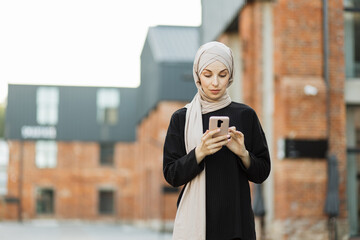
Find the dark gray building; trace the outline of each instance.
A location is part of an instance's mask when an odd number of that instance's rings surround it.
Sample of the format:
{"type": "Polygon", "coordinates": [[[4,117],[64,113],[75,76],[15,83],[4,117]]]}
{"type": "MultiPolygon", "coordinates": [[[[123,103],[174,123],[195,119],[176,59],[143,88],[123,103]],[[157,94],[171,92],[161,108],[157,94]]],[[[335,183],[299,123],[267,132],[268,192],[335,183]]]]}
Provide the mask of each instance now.
{"type": "Polygon", "coordinates": [[[68,141],[126,142],[130,142],[135,141],[136,131],[135,119],[136,115],[136,95],[137,89],[127,88],[81,87],[67,86],[18,85],[9,85],[5,132],[6,139],[17,140],[41,140],[68,141]]]}
{"type": "Polygon", "coordinates": [[[150,110],[154,108],[158,102],[165,100],[168,101],[190,101],[196,93],[196,88],[193,79],[192,72],[193,60],[199,45],[199,27],[169,26],[157,26],[149,28],[142,52],[141,57],[141,84],[139,88],[138,105],[138,121],[148,114],[150,110]]]}
{"type": "Polygon", "coordinates": [[[225,1],[217,0],[202,0],[202,14],[201,37],[201,43],[217,40],[219,36],[225,32],[236,30],[238,22],[238,16],[239,12],[246,3],[248,1],[242,0],[229,0],[225,1]]]}

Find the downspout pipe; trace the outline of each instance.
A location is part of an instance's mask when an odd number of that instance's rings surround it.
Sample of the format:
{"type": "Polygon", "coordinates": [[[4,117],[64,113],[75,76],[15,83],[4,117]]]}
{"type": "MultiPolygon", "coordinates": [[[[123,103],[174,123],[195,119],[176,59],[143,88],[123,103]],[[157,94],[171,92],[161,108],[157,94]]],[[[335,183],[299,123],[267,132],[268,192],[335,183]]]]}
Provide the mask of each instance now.
{"type": "Polygon", "coordinates": [[[322,26],[323,32],[323,75],[326,87],[326,113],[327,125],[327,129],[328,147],[327,154],[329,157],[330,147],[331,125],[330,116],[330,90],[329,69],[329,59],[328,61],[329,56],[328,31],[329,33],[328,26],[328,2],[327,0],[323,0],[323,19],[322,23],[323,27],[322,26]]]}
{"type": "MultiPolygon", "coordinates": [[[[322,20],[323,28],[323,75],[326,86],[326,108],[327,130],[327,137],[328,141],[327,154],[327,159],[328,169],[330,169],[330,161],[333,156],[336,163],[336,157],[331,155],[330,147],[331,139],[331,100],[330,96],[331,90],[331,86],[329,76],[329,37],[328,14],[328,0],[323,0],[323,22],[322,20]]],[[[325,204],[325,211],[329,218],[328,222],[329,240],[338,240],[336,217],[339,213],[338,191],[334,191],[337,196],[332,196],[332,199],[328,199],[331,200],[338,206],[334,212],[327,211],[326,206],[326,201],[325,204]]],[[[339,180],[337,179],[330,179],[330,173],[328,176],[328,183],[334,180],[339,180]]],[[[328,184],[327,198],[330,198],[329,191],[330,189],[328,184]]],[[[337,181],[333,187],[338,190],[338,183],[337,181]]],[[[331,176],[333,178],[335,176],[331,176]]]]}

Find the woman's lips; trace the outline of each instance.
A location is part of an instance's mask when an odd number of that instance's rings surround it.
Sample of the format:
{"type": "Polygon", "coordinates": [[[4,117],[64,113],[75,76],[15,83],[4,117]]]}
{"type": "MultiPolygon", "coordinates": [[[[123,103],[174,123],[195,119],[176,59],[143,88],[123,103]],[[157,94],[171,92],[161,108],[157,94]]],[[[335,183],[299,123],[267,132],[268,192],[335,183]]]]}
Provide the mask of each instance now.
{"type": "Polygon", "coordinates": [[[218,94],[220,91],[221,90],[210,90],[212,94],[218,94]]]}

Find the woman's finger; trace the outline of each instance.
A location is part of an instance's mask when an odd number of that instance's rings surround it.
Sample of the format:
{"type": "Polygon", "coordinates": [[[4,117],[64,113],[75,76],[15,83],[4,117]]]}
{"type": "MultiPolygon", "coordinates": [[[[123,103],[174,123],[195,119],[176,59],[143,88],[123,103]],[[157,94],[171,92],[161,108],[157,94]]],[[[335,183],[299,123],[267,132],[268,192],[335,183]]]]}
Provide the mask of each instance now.
{"type": "Polygon", "coordinates": [[[229,135],[223,135],[213,138],[207,140],[206,142],[208,145],[219,142],[226,140],[231,136],[229,135]]]}
{"type": "Polygon", "coordinates": [[[220,132],[220,128],[219,128],[209,131],[209,134],[212,138],[213,136],[213,135],[219,132],[220,132]]]}
{"type": "Polygon", "coordinates": [[[235,138],[239,138],[239,136],[240,135],[236,134],[236,132],[231,132],[228,134],[232,137],[231,138],[237,139],[235,138]]]}
{"type": "Polygon", "coordinates": [[[244,136],[242,132],[238,131],[234,130],[236,129],[229,128],[230,132],[231,133],[232,133],[238,137],[243,137],[244,136]]]}
{"type": "Polygon", "coordinates": [[[236,129],[232,127],[230,128],[229,129],[230,134],[231,133],[235,133],[236,131],[236,129]]]}
{"type": "Polygon", "coordinates": [[[222,147],[228,143],[228,140],[223,141],[218,143],[215,143],[211,145],[208,146],[208,149],[210,153],[212,153],[216,152],[222,148],[222,147]]]}
{"type": "Polygon", "coordinates": [[[227,144],[228,140],[227,138],[225,139],[222,140],[222,141],[210,143],[208,146],[208,148],[214,148],[222,146],[226,144],[227,144]]]}
{"type": "Polygon", "coordinates": [[[208,137],[210,131],[208,130],[206,130],[206,131],[203,135],[201,139],[203,140],[201,141],[205,141],[208,137]]]}
{"type": "Polygon", "coordinates": [[[234,126],[228,128],[231,129],[235,131],[236,131],[236,127],[234,126]]]}

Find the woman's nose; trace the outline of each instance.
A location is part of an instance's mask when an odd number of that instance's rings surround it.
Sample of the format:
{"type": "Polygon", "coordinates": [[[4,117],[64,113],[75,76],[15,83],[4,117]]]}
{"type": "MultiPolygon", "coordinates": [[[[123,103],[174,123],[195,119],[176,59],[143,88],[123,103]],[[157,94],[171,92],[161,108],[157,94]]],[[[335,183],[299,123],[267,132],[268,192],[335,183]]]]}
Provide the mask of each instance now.
{"type": "Polygon", "coordinates": [[[219,82],[218,81],[217,76],[214,76],[214,78],[212,82],[213,87],[214,86],[218,86],[219,82]]]}

